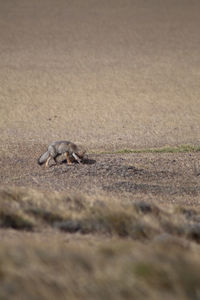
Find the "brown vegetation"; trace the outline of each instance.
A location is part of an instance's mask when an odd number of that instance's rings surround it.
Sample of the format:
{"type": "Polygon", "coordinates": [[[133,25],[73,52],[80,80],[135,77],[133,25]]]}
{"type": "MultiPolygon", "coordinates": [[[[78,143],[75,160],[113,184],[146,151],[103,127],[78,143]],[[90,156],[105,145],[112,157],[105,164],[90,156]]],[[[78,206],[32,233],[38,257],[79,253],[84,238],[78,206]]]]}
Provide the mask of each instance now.
{"type": "Polygon", "coordinates": [[[19,230],[30,230],[35,231],[50,227],[63,231],[71,233],[78,232],[82,234],[104,234],[108,236],[128,237],[134,240],[151,240],[163,234],[169,234],[176,237],[180,237],[200,243],[200,229],[199,225],[200,219],[200,210],[181,207],[180,206],[160,207],[154,204],[142,201],[136,202],[129,200],[119,200],[99,197],[99,198],[85,196],[70,196],[66,193],[56,194],[46,194],[33,190],[29,190],[21,188],[7,188],[0,191],[0,199],[1,203],[0,214],[0,225],[4,228],[13,228],[19,230]]]}
{"type": "Polygon", "coordinates": [[[69,299],[128,299],[138,298],[160,299],[161,295],[167,299],[177,298],[186,299],[198,299],[200,282],[199,275],[200,269],[199,258],[200,250],[199,246],[200,238],[200,210],[175,206],[159,206],[146,202],[135,202],[117,199],[101,198],[96,199],[86,196],[74,196],[64,193],[43,193],[32,189],[16,188],[7,188],[0,191],[1,206],[0,211],[1,240],[0,259],[0,274],[1,280],[0,297],[8,299],[54,299],[58,297],[69,299]]]}

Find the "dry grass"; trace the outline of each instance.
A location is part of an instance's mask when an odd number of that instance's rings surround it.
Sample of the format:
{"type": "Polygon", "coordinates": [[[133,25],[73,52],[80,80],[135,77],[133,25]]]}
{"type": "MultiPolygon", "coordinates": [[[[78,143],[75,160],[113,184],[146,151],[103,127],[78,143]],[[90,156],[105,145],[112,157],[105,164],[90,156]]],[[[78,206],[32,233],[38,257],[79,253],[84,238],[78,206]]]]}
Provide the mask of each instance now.
{"type": "Polygon", "coordinates": [[[153,299],[199,299],[199,290],[200,280],[199,273],[200,269],[199,256],[199,247],[194,245],[186,245],[180,240],[169,238],[167,240],[151,242],[147,245],[143,245],[129,240],[119,240],[106,241],[102,238],[102,242],[94,245],[90,245],[86,242],[79,242],[66,244],[59,240],[53,238],[50,242],[22,239],[17,242],[6,242],[1,245],[0,254],[0,276],[1,280],[0,299],[54,299],[56,298],[65,299],[142,299],[146,298],[153,299]]]}
{"type": "Polygon", "coordinates": [[[53,193],[49,194],[21,188],[2,189],[0,193],[1,206],[0,211],[0,223],[5,235],[1,240],[0,259],[0,276],[1,280],[0,299],[54,299],[58,296],[62,299],[145,299],[160,299],[161,295],[165,299],[199,299],[200,271],[199,255],[200,229],[199,225],[200,211],[181,207],[159,207],[149,203],[141,202],[135,203],[118,199],[97,199],[80,196],[70,196],[64,193],[53,193]],[[6,238],[5,229],[9,233],[9,228],[20,230],[21,236],[13,232],[12,238],[6,238]],[[27,238],[24,230],[32,231],[27,238]]]}
{"type": "Polygon", "coordinates": [[[200,217],[200,210],[193,209],[176,206],[172,207],[160,207],[148,202],[133,202],[130,200],[121,200],[101,198],[97,199],[86,196],[70,196],[64,193],[58,193],[46,194],[32,190],[17,188],[6,189],[1,189],[0,198],[1,203],[0,214],[0,221],[1,227],[22,230],[41,230],[45,227],[55,228],[66,232],[73,233],[78,232],[82,234],[103,234],[111,236],[125,237],[129,237],[135,240],[150,240],[165,233],[195,241],[200,243],[200,229],[199,225],[200,217]]]}

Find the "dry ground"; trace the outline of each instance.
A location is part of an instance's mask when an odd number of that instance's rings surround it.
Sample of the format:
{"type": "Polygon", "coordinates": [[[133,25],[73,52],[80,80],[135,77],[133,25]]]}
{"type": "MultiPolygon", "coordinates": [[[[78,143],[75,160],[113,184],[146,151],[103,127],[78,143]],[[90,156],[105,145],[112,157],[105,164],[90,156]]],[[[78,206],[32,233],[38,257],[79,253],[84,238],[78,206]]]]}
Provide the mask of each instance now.
{"type": "Polygon", "coordinates": [[[198,0],[170,0],[164,2],[160,0],[113,0],[59,1],[59,5],[52,0],[34,1],[14,0],[12,1],[1,1],[0,8],[1,23],[0,30],[1,41],[0,46],[0,97],[1,113],[0,117],[1,139],[5,143],[27,141],[31,143],[49,143],[55,140],[66,139],[81,143],[91,149],[110,149],[146,147],[192,143],[198,145],[200,128],[199,73],[200,66],[199,51],[200,36],[199,31],[200,24],[199,13],[200,4],[198,0]]]}
{"type": "Polygon", "coordinates": [[[199,83],[200,65],[199,52],[200,2],[196,0],[110,0],[39,1],[14,0],[0,2],[0,205],[0,298],[5,299],[92,299],[200,299],[199,263],[200,221],[200,173],[199,152],[173,153],[125,153],[124,149],[135,149],[189,144],[199,146],[200,119],[199,83]],[[45,151],[48,144],[59,139],[72,141],[86,147],[89,156],[83,163],[67,166],[65,162],[47,169],[36,164],[38,157],[45,151]],[[115,152],[121,149],[122,153],[115,152]]]}
{"type": "Polygon", "coordinates": [[[3,171],[0,176],[2,185],[11,186],[25,186],[48,191],[63,191],[88,194],[106,195],[129,198],[136,200],[140,199],[167,204],[173,203],[177,205],[199,206],[200,188],[200,173],[199,152],[173,153],[151,153],[95,154],[89,154],[82,164],[67,165],[66,160],[61,157],[58,166],[52,160],[49,168],[37,165],[37,159],[46,149],[46,145],[18,144],[15,148],[8,144],[7,151],[2,152],[0,160],[3,171]]]}

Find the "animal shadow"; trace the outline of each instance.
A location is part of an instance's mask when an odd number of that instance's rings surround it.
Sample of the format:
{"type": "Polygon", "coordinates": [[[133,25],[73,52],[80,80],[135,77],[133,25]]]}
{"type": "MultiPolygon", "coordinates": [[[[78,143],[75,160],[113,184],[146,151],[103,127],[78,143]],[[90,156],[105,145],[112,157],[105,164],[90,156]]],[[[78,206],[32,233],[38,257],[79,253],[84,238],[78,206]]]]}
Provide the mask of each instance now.
{"type": "MultiPolygon", "coordinates": [[[[82,160],[81,163],[82,164],[91,165],[96,163],[96,160],[86,158],[82,160]]],[[[65,159],[60,162],[58,163],[61,164],[67,164],[67,160],[65,159]]],[[[74,164],[78,164],[78,163],[75,159],[71,159],[72,163],[74,164]]]]}
{"type": "Polygon", "coordinates": [[[91,165],[96,163],[96,160],[92,159],[90,159],[86,158],[82,160],[82,164],[84,164],[91,165]]]}

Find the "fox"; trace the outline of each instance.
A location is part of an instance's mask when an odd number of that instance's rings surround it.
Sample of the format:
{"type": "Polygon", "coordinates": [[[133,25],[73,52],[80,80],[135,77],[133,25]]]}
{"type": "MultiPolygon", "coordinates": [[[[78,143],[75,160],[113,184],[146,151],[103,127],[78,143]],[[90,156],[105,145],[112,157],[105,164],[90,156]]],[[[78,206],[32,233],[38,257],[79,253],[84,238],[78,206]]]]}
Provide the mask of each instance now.
{"type": "Polygon", "coordinates": [[[77,145],[69,141],[58,141],[51,143],[48,147],[47,151],[39,157],[38,162],[39,165],[45,164],[46,167],[49,167],[49,163],[52,158],[56,163],[57,165],[57,161],[56,158],[62,154],[66,154],[65,155],[68,165],[72,164],[70,157],[73,156],[73,157],[78,163],[82,162],[83,159],[85,154],[85,150],[81,150],[77,145]]]}

